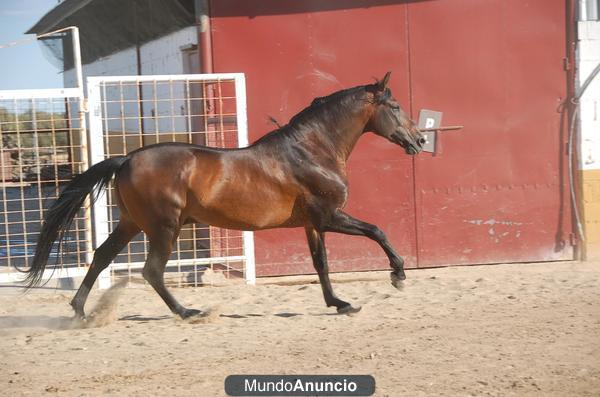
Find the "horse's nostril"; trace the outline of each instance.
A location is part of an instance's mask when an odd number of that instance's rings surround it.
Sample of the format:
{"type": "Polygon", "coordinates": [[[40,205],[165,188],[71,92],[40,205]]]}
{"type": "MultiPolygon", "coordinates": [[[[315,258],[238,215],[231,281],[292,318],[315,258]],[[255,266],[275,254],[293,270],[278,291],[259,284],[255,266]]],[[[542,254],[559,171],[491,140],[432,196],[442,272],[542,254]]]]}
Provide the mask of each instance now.
{"type": "Polygon", "coordinates": [[[427,142],[425,138],[423,137],[422,137],[418,139],[418,143],[422,146],[425,145],[426,141],[427,142]]]}

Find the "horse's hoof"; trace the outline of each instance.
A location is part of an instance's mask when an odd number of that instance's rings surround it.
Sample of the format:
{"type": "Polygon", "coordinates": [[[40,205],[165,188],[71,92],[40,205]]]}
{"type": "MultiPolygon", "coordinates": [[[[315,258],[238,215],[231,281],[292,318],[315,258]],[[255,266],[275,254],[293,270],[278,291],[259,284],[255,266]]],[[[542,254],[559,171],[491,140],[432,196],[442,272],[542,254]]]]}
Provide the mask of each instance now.
{"type": "Polygon", "coordinates": [[[394,287],[399,290],[402,290],[404,286],[403,280],[407,279],[406,278],[405,274],[403,272],[400,274],[394,273],[396,272],[391,272],[390,274],[391,282],[394,287]]]}
{"type": "Polygon", "coordinates": [[[348,304],[348,305],[342,307],[338,307],[337,309],[337,313],[340,314],[351,314],[359,312],[362,308],[361,306],[355,307],[351,306],[353,305],[348,304]]]}
{"type": "Polygon", "coordinates": [[[88,319],[88,317],[84,315],[75,315],[72,320],[73,322],[86,323],[87,323],[88,319]]]}
{"type": "Polygon", "coordinates": [[[86,317],[84,312],[79,310],[75,310],[75,311],[74,315],[73,320],[84,321],[86,321],[86,317]]]}
{"type": "Polygon", "coordinates": [[[187,309],[181,313],[180,316],[182,319],[186,319],[191,317],[196,316],[202,315],[203,312],[199,310],[195,309],[187,309]]]}

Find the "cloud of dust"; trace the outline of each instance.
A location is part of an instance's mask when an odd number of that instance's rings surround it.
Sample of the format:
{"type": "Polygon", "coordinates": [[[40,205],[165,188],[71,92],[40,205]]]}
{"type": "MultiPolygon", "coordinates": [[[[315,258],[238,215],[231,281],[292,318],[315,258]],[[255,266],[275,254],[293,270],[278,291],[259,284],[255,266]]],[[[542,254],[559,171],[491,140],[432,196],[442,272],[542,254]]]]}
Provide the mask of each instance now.
{"type": "Polygon", "coordinates": [[[216,306],[214,307],[202,312],[203,313],[188,318],[180,321],[190,324],[203,324],[215,322],[219,317],[221,313],[220,306],[216,306]]]}
{"type": "MultiPolygon", "coordinates": [[[[0,316],[0,330],[7,328],[43,328],[57,330],[63,330],[101,327],[109,325],[117,320],[117,314],[116,312],[118,300],[127,282],[126,278],[116,283],[109,289],[104,292],[88,316],[83,320],[77,318],[64,316],[56,317],[45,315],[12,315],[0,316]]],[[[55,295],[47,299],[63,302],[69,298],[64,295],[55,295]]]]}
{"type": "Polygon", "coordinates": [[[106,326],[118,320],[116,311],[118,300],[122,293],[128,281],[127,279],[121,279],[104,292],[90,313],[87,315],[85,320],[83,320],[76,318],[72,320],[71,328],[94,328],[106,326]]]}

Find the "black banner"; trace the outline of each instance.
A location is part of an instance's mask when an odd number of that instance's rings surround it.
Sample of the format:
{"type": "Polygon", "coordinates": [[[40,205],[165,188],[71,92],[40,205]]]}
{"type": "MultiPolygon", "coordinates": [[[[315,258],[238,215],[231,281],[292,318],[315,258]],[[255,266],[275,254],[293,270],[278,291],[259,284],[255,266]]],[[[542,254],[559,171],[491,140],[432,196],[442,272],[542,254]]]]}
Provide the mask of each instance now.
{"type": "Polygon", "coordinates": [[[347,396],[372,396],[375,391],[375,379],[369,375],[230,375],[225,380],[225,391],[227,395],[232,396],[347,396]]]}

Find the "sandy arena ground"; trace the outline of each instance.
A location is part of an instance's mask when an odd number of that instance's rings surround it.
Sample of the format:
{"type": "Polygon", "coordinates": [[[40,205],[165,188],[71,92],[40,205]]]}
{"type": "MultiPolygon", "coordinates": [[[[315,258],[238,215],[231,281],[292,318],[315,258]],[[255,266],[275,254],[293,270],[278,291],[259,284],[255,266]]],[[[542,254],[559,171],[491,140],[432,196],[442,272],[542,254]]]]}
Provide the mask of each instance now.
{"type": "MultiPolygon", "coordinates": [[[[472,395],[513,396],[600,396],[600,263],[549,263],[447,268],[409,271],[403,292],[391,287],[387,272],[335,275],[337,295],[363,307],[361,312],[352,316],[334,315],[334,309],[325,309],[319,284],[206,287],[173,289],[174,294],[186,305],[210,311],[211,315],[196,322],[184,322],[172,316],[158,296],[145,285],[113,290],[100,304],[105,308],[97,314],[96,328],[79,328],[71,322],[70,291],[38,290],[23,296],[12,288],[0,288],[0,396],[47,395],[83,396],[104,394],[140,396],[157,395],[223,396],[223,381],[228,374],[371,374],[376,378],[378,396],[472,395]]],[[[102,292],[94,289],[87,311],[98,303],[102,292]]],[[[282,280],[272,278],[261,283],[282,280]]]]}

